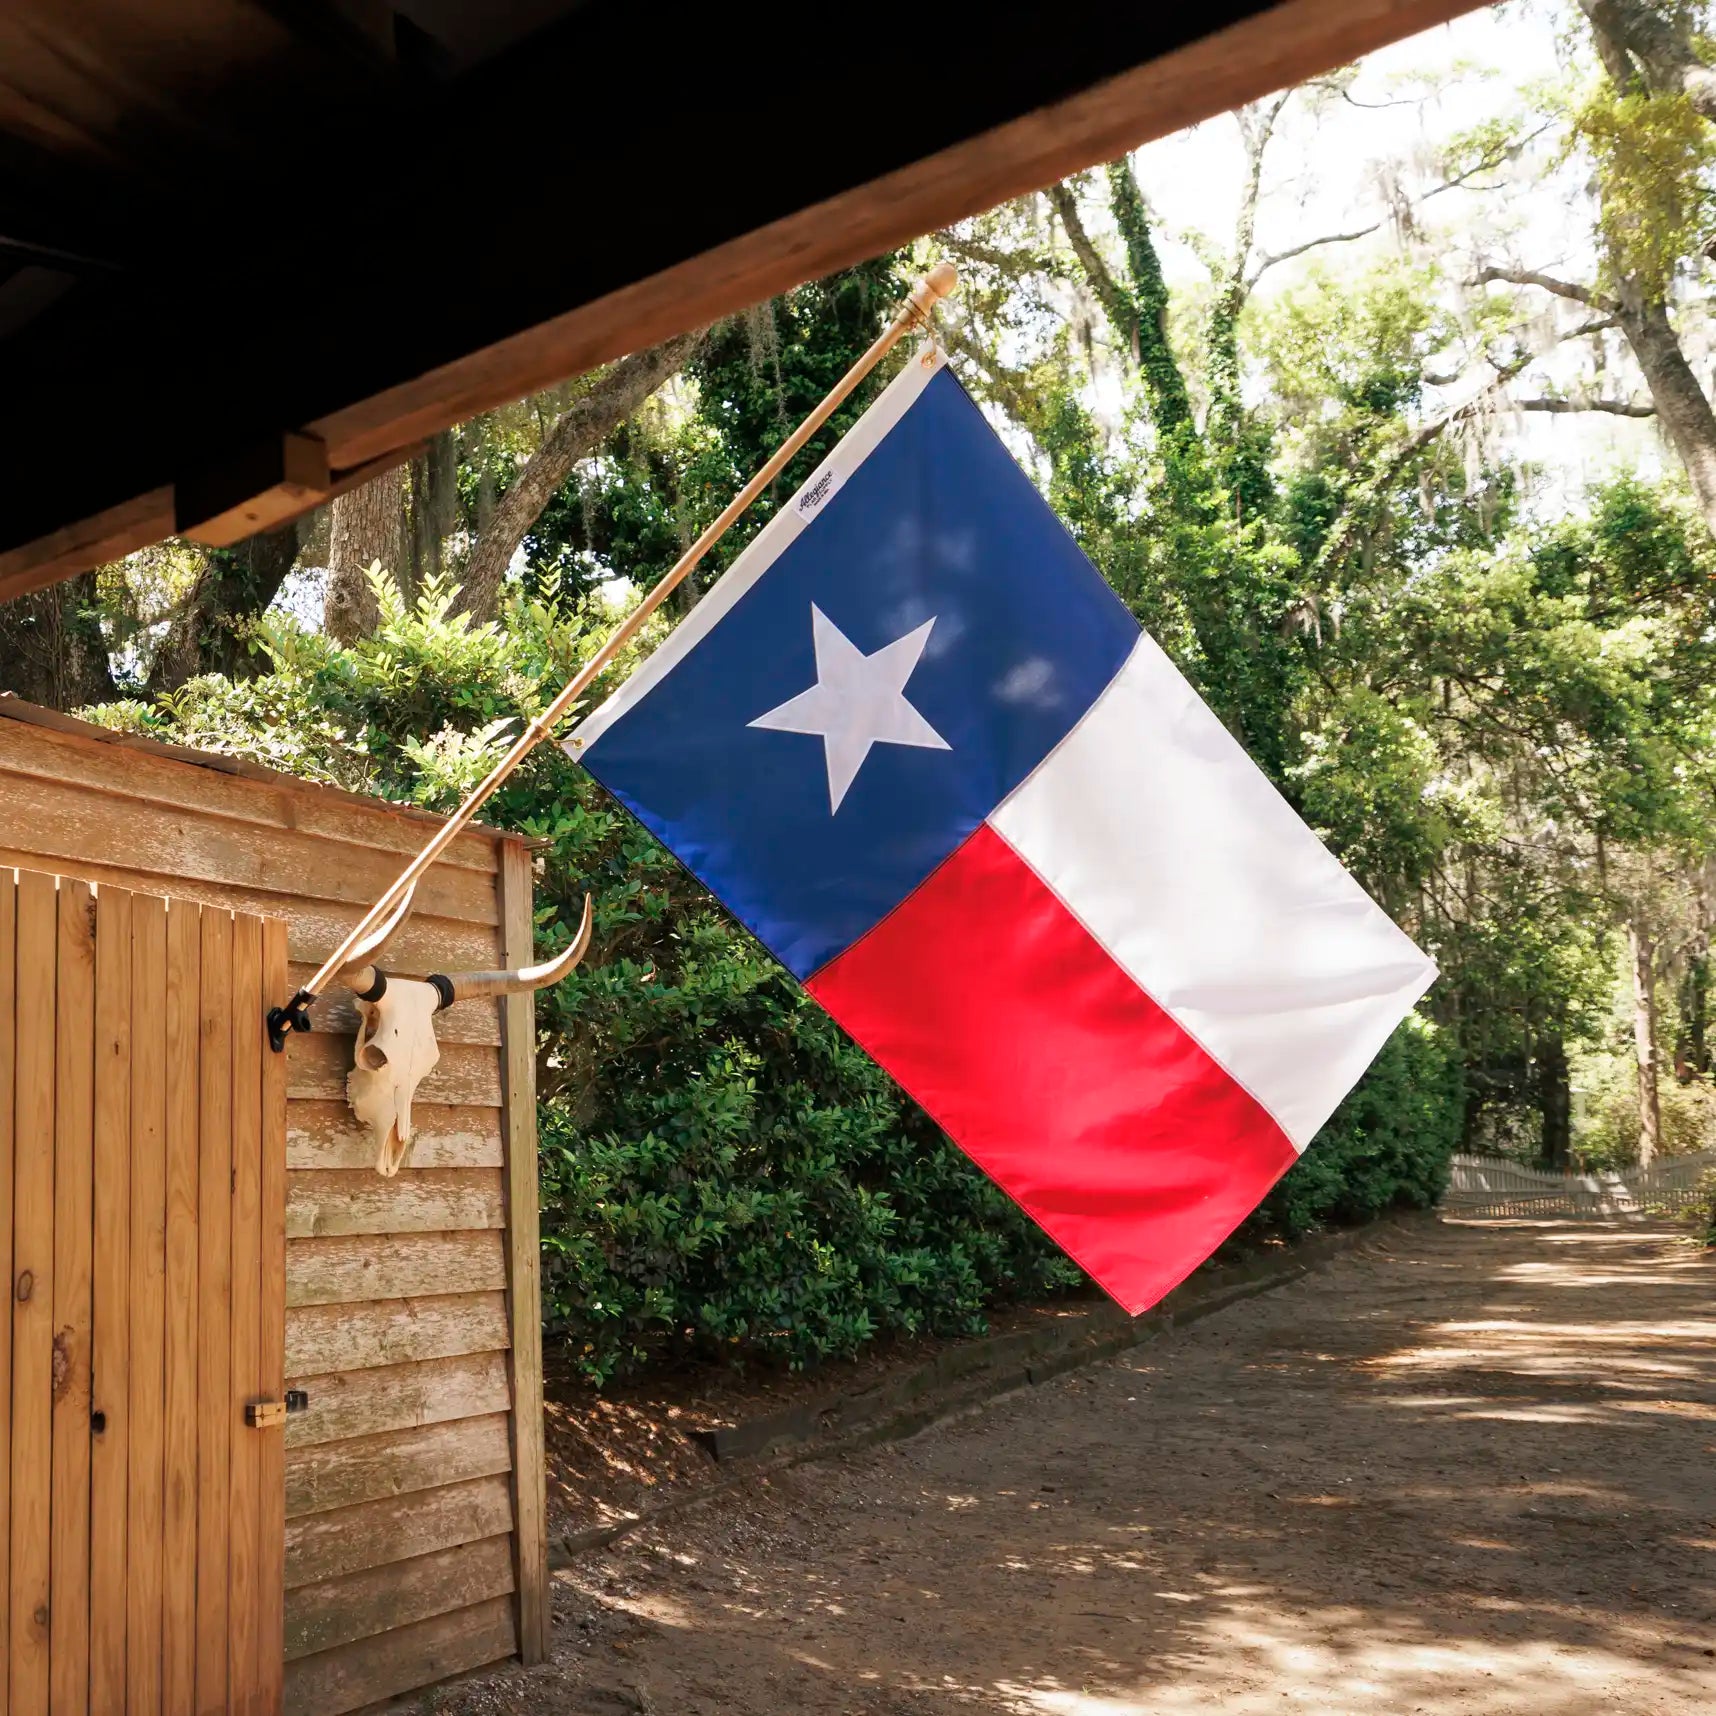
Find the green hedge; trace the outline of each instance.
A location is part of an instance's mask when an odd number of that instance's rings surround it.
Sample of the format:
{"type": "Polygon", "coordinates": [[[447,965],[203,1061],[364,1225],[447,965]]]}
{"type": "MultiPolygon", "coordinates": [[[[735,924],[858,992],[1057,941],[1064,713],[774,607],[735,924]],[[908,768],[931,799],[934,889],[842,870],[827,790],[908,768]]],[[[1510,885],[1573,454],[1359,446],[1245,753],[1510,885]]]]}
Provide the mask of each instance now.
{"type": "Polygon", "coordinates": [[[1082,1276],[768,957],[712,911],[685,926],[671,978],[660,990],[658,1033],[645,1053],[624,1049],[595,1080],[541,1107],[545,1303],[550,1327],[588,1378],[600,1382],[664,1349],[767,1356],[795,1365],[853,1352],[880,1333],[980,1333],[986,1308],[999,1300],[1041,1296],[1075,1285],[1082,1276]]]}
{"type": "MultiPolygon", "coordinates": [[[[589,1379],[601,1381],[663,1349],[779,1358],[797,1366],[852,1352],[879,1333],[980,1333],[988,1305],[1068,1288],[1083,1277],[783,975],[732,972],[754,1014],[744,1036],[754,1043],[772,1019],[782,1049],[778,1062],[741,1047],[738,1035],[706,1043],[698,1072],[676,1064],[657,1079],[604,1082],[615,1125],[599,1132],[574,1124],[564,1104],[543,1109],[545,1283],[551,1325],[589,1379]]],[[[1325,1226],[1359,1223],[1395,1208],[1430,1206],[1444,1189],[1464,1110],[1461,1070],[1434,1026],[1414,1014],[1389,1041],[1358,1086],[1237,1238],[1299,1237],[1325,1226]]],[[[712,919],[705,932],[717,960],[732,933],[712,919]]],[[[694,1041],[673,1032],[676,1055],[694,1041]]]]}
{"type": "Polygon", "coordinates": [[[1447,1037],[1416,1012],[1393,1034],[1361,1080],[1242,1230],[1242,1237],[1276,1234],[1293,1240],[1324,1227],[1359,1224],[1395,1209],[1433,1206],[1447,1185],[1451,1158],[1460,1140],[1464,1113],[1464,1082],[1461,1064],[1447,1037]]]}

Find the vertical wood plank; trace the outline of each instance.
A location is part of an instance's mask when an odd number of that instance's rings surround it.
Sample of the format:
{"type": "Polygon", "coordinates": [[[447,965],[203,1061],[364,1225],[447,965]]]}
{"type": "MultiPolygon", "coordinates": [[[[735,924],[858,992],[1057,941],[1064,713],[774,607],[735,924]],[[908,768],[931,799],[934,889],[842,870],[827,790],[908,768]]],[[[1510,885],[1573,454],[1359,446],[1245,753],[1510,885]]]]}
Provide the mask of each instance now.
{"type": "Polygon", "coordinates": [[[269,1398],[262,1374],[260,1339],[261,1295],[261,1232],[260,1227],[263,1018],[261,920],[241,913],[233,921],[231,1017],[231,1296],[229,1425],[231,1440],[229,1503],[230,1703],[234,1710],[251,1710],[262,1679],[258,1606],[261,1554],[261,1453],[263,1441],[283,1438],[283,1430],[254,1431],[244,1426],[244,1402],[269,1398]]]}
{"type": "Polygon", "coordinates": [[[232,1138],[232,914],[205,908],[201,920],[199,1128],[197,1408],[198,1492],[196,1638],[196,1704],[200,1713],[225,1709],[228,1696],[230,1435],[232,1399],[229,1305],[232,1285],[231,1226],[232,1138]]]}
{"type": "Polygon", "coordinates": [[[165,1242],[163,1583],[161,1708],[170,1716],[188,1716],[195,1708],[198,1483],[197,1460],[198,1200],[199,994],[202,976],[200,914],[196,906],[174,900],[167,912],[165,1242]]]}
{"type": "Polygon", "coordinates": [[[131,988],[131,1239],[129,1255],[130,1371],[132,1391],[129,1432],[128,1546],[126,1575],[127,1709],[131,1716],[158,1716],[161,1707],[164,1456],[167,1075],[167,905],[163,900],[138,895],[133,902],[131,988]]]}
{"type": "MultiPolygon", "coordinates": [[[[543,1401],[537,1138],[534,1080],[535,1062],[534,996],[528,993],[507,996],[500,1001],[503,1037],[503,1118],[513,1410],[513,1481],[515,1488],[515,1564],[520,1654],[526,1665],[543,1661],[548,1652],[551,1621],[547,1558],[547,1520],[543,1401]]],[[[498,886],[504,967],[514,968],[534,964],[533,886],[530,853],[520,841],[501,842],[498,886]]]]}
{"type": "Polygon", "coordinates": [[[93,898],[88,884],[62,877],[59,884],[55,1045],[53,1436],[51,1540],[50,1708],[54,1716],[83,1716],[89,1702],[90,1407],[93,1229],[93,1119],[95,948],[93,898]]]}
{"type": "Polygon", "coordinates": [[[57,895],[53,877],[24,871],[17,886],[16,963],[27,984],[17,1006],[15,1042],[13,1360],[11,1498],[9,1716],[43,1716],[49,1703],[50,1581],[50,1514],[53,1386],[54,1036],[56,1001],[57,895]]]}
{"type": "MultiPolygon", "coordinates": [[[[289,1037],[286,1052],[277,1054],[262,1047],[262,1086],[260,1208],[261,1253],[260,1354],[265,1392],[272,1398],[283,1398],[285,1382],[287,1056],[296,1037],[289,1037]]],[[[282,1707],[284,1668],[285,1513],[284,1434],[263,1438],[260,1484],[259,1661],[264,1680],[255,1706],[260,1716],[276,1716],[282,1707]]],[[[270,919],[263,926],[263,986],[265,998],[284,996],[289,990],[286,925],[270,919]]]]}
{"type": "Polygon", "coordinates": [[[126,1571],[130,1401],[129,1304],[131,1215],[130,1125],[132,896],[123,890],[103,886],[96,899],[93,1132],[93,1235],[90,1478],[90,1716],[121,1716],[126,1708],[126,1571]]]}
{"type": "Polygon", "coordinates": [[[15,871],[0,868],[0,1287],[6,1298],[0,1305],[0,1713],[8,1709],[8,1671],[11,1611],[9,1574],[12,1382],[11,1373],[13,1274],[13,1149],[15,1097],[16,967],[17,880],[15,871]]]}

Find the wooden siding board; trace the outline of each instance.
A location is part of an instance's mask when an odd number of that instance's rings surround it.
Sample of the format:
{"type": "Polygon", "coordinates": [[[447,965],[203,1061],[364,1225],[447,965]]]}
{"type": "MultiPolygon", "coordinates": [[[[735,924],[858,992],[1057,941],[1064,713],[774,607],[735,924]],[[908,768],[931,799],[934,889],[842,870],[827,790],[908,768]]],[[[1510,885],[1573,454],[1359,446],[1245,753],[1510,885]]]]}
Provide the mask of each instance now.
{"type": "Polygon", "coordinates": [[[418,1621],[510,1593],[514,1589],[513,1554],[509,1535],[499,1535],[334,1579],[295,1593],[294,1612],[285,1634],[286,1662],[395,1630],[418,1621]]]}
{"type": "Polygon", "coordinates": [[[390,1180],[369,1171],[300,1171],[287,1176],[286,1232],[289,1240],[337,1235],[423,1232],[504,1227],[501,1171],[488,1169],[406,1169],[390,1180]]]}
{"type": "Polygon", "coordinates": [[[286,1504],[288,1521],[300,1516],[435,1487],[465,1479],[510,1471],[512,1455],[507,1413],[288,1451],[286,1462],[286,1504]]]}
{"type": "Polygon", "coordinates": [[[263,1658],[259,1607],[262,1560],[280,1552],[262,1541],[262,1452],[266,1441],[279,1439],[280,1430],[251,1430],[239,1416],[246,1402],[280,1398],[266,1387],[261,1346],[262,1246],[261,1180],[264,1026],[261,920],[247,913],[234,919],[232,936],[231,1141],[230,1213],[231,1239],[230,1385],[226,1405],[230,1443],[229,1636],[231,1704],[244,1709],[273,1676],[263,1658]]]}
{"type": "Polygon", "coordinates": [[[14,1294],[13,1247],[14,1138],[16,1018],[16,978],[17,880],[14,872],[0,869],[0,1290],[6,1295],[0,1303],[0,1709],[8,1705],[11,1610],[9,1575],[10,1559],[10,1520],[13,1302],[14,1294]]]}
{"type": "Polygon", "coordinates": [[[196,906],[175,898],[167,911],[165,1241],[163,1395],[164,1457],[162,1641],[161,1707],[171,1716],[194,1710],[196,1694],[197,1409],[198,1199],[200,1051],[201,913],[196,906]]]}
{"type": "MultiPolygon", "coordinates": [[[[498,1108],[413,1102],[414,1136],[409,1164],[414,1168],[500,1168],[505,1163],[498,1108]]],[[[373,1170],[377,1150],[371,1134],[356,1121],[347,1102],[328,1100],[299,1100],[290,1105],[287,1144],[287,1167],[296,1170],[373,1170]]]]}
{"type": "MultiPolygon", "coordinates": [[[[330,853],[324,840],[286,827],[267,828],[180,810],[142,798],[126,801],[122,814],[80,781],[12,774],[4,781],[11,814],[29,827],[41,862],[57,867],[59,860],[79,860],[123,867],[175,879],[200,881],[240,886],[261,897],[298,896],[312,873],[317,896],[364,909],[392,883],[404,865],[397,856],[350,844],[330,853]]],[[[428,915],[481,924],[497,922],[492,878],[481,872],[436,865],[418,888],[420,908],[428,915]]]]}
{"type": "Polygon", "coordinates": [[[229,1319],[217,1312],[229,1304],[232,1290],[232,1076],[233,1054],[232,915],[208,910],[201,915],[199,1142],[197,1240],[200,1313],[197,1337],[197,1439],[198,1469],[196,1635],[196,1694],[199,1711],[223,1708],[229,1696],[229,1585],[225,1579],[206,1576],[228,1566],[230,1542],[231,1372],[229,1319]]]}
{"type": "Polygon", "coordinates": [[[48,1710],[52,1389],[54,1316],[53,1249],[54,1027],[56,1004],[57,891],[52,877],[32,872],[20,876],[17,893],[16,966],[27,982],[15,1014],[15,1115],[12,1447],[11,1451],[9,1716],[39,1716],[48,1710]]]}
{"type": "MultiPolygon", "coordinates": [[[[183,811],[316,836],[327,842],[373,848],[404,860],[416,854],[435,827],[435,818],[365,802],[283,775],[268,781],[250,780],[201,763],[189,765],[175,758],[151,754],[140,745],[83,735],[49,732],[18,721],[0,718],[0,773],[59,781],[72,774],[86,790],[120,799],[136,799],[183,811]]],[[[494,834],[477,832],[458,837],[439,862],[491,875],[496,867],[494,834]]]]}
{"type": "Polygon", "coordinates": [[[510,1656],[516,1650],[516,1627],[511,1598],[501,1597],[297,1661],[288,1667],[285,1685],[285,1716],[338,1716],[510,1656]]]}
{"type": "MultiPolygon", "coordinates": [[[[287,1303],[292,1306],[354,1305],[434,1295],[505,1290],[506,1262],[503,1237],[497,1230],[378,1235],[360,1235],[297,1239],[287,1253],[287,1303]]],[[[310,1367],[288,1363],[290,1368],[300,1371],[310,1367]]]]}
{"type": "MultiPolygon", "coordinates": [[[[502,1002],[506,1212],[514,1410],[513,1417],[518,1623],[521,1654],[527,1666],[547,1656],[551,1623],[547,1562],[547,1516],[542,1361],[538,1157],[534,1083],[536,1050],[533,993],[509,995],[502,1002]]],[[[504,966],[515,969],[534,963],[531,857],[522,847],[508,847],[502,851],[498,883],[504,966]]]]}
{"type": "Polygon", "coordinates": [[[289,1322],[286,1366],[291,1375],[357,1370],[504,1348],[509,1343],[506,1295],[495,1291],[393,1299],[365,1305],[339,1304],[303,1308],[289,1322]]]}
{"type": "Polygon", "coordinates": [[[336,1577],[511,1531],[513,1517],[509,1481],[503,1474],[468,1479],[412,1494],[404,1504],[392,1497],[297,1519],[286,1530],[285,1574],[292,1603],[297,1604],[296,1590],[336,1577]]]}
{"type": "Polygon", "coordinates": [[[308,1408],[288,1418],[285,1441],[289,1449],[507,1411],[511,1402],[509,1366],[503,1349],[355,1371],[297,1375],[290,1382],[308,1395],[308,1408]]]}
{"type": "Polygon", "coordinates": [[[57,994],[55,1017],[54,1236],[50,1678],[50,1708],[56,1716],[81,1716],[88,1708],[90,1661],[90,1371],[92,1336],[95,945],[93,902],[88,884],[67,880],[58,889],[57,994]]]}
{"type": "Polygon", "coordinates": [[[130,1377],[132,1388],[129,1434],[128,1551],[126,1567],[127,1707],[132,1716],[155,1716],[161,1709],[163,1467],[165,1455],[163,1427],[166,1211],[167,1028],[162,1000],[167,988],[167,907],[163,900],[139,896],[133,898],[132,946],[131,1175],[131,1240],[129,1254],[130,1377]]]}
{"type": "Polygon", "coordinates": [[[126,1573],[128,1545],[127,1507],[131,1400],[130,1357],[131,1122],[133,896],[123,890],[103,889],[97,902],[94,1071],[92,1359],[91,1404],[103,1427],[91,1436],[90,1623],[90,1710],[93,1716],[124,1712],[127,1700],[126,1573]]]}
{"type": "MultiPolygon", "coordinates": [[[[285,1054],[263,1053],[260,1193],[262,1246],[259,1345],[264,1392],[272,1398],[284,1399],[286,1240],[285,1236],[287,1095],[287,1063],[285,1054]]],[[[278,1708],[283,1645],[285,1504],[283,1435],[269,1434],[262,1443],[260,1535],[265,1551],[261,1567],[258,1602],[259,1624],[258,1650],[270,1673],[268,1709],[278,1708]]],[[[263,987],[265,996],[278,997],[286,993],[287,946],[285,925],[268,920],[263,926],[263,987]]]]}

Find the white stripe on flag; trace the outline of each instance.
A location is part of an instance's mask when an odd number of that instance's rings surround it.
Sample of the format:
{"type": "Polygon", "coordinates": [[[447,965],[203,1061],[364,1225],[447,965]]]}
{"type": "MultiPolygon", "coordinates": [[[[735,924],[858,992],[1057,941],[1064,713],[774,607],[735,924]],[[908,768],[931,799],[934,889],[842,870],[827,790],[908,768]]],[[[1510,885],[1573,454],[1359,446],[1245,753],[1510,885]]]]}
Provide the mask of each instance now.
{"type": "Polygon", "coordinates": [[[1308,1143],[1435,975],[1434,963],[1382,912],[1301,820],[1147,635],[1078,726],[989,819],[1132,978],[1268,1110],[1299,1151],[1308,1143]]]}

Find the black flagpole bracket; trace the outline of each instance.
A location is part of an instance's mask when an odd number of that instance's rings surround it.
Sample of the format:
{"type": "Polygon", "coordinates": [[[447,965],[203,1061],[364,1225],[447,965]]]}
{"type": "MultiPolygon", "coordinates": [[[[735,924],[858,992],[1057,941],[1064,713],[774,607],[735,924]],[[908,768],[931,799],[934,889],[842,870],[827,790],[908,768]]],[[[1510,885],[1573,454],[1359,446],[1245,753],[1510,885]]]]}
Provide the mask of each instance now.
{"type": "Polygon", "coordinates": [[[307,1033],[312,1029],[308,1009],[317,997],[310,990],[299,990],[285,1005],[271,1009],[265,1017],[271,1049],[276,1053],[283,1052],[288,1033],[292,1031],[307,1033]]]}

